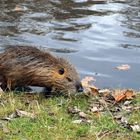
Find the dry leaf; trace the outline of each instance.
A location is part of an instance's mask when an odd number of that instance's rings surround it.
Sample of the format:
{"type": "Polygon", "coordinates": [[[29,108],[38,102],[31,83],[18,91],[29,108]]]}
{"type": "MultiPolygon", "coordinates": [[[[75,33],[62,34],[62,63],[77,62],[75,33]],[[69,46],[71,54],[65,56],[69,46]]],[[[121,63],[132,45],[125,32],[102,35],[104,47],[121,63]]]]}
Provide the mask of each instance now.
{"type": "Polygon", "coordinates": [[[15,118],[17,117],[17,116],[16,112],[13,112],[13,113],[8,116],[7,116],[1,119],[3,120],[10,121],[15,118]]]}
{"type": "Polygon", "coordinates": [[[109,96],[110,92],[110,90],[108,89],[102,89],[98,91],[98,92],[104,96],[104,97],[109,96]]]}
{"type": "Polygon", "coordinates": [[[92,85],[90,85],[91,80],[92,81],[96,81],[94,77],[86,76],[87,77],[83,78],[81,82],[84,88],[84,92],[86,93],[90,93],[94,95],[96,95],[98,92],[98,88],[96,86],[92,85]]]}
{"type": "Polygon", "coordinates": [[[16,5],[16,8],[15,6],[14,11],[19,12],[26,11],[27,9],[27,7],[18,5],[16,5]]]}
{"type": "Polygon", "coordinates": [[[10,130],[5,126],[4,125],[2,129],[4,133],[10,133],[10,130]]]}
{"type": "Polygon", "coordinates": [[[75,106],[73,107],[68,107],[68,113],[76,114],[82,111],[75,106]]]}
{"type": "Polygon", "coordinates": [[[23,11],[23,9],[18,5],[15,6],[17,7],[13,8],[15,9],[13,10],[18,12],[19,11],[23,11]]]}
{"type": "Polygon", "coordinates": [[[93,107],[89,110],[91,110],[91,112],[96,113],[94,112],[99,112],[98,108],[97,107],[93,107]]]}
{"type": "Polygon", "coordinates": [[[116,102],[118,102],[125,99],[132,99],[134,95],[135,95],[133,90],[132,90],[126,89],[128,90],[115,90],[112,96],[113,96],[116,102]]]}
{"type": "Polygon", "coordinates": [[[94,121],[91,120],[87,120],[85,121],[90,124],[94,121]]]}
{"type": "Polygon", "coordinates": [[[127,125],[128,123],[128,122],[127,118],[123,117],[121,119],[121,123],[127,125]]]}
{"type": "Polygon", "coordinates": [[[124,104],[124,106],[127,106],[131,104],[133,102],[131,101],[125,101],[124,104]]]}
{"type": "Polygon", "coordinates": [[[92,120],[81,119],[72,121],[74,124],[79,124],[84,123],[91,124],[92,122],[92,120]]]}
{"type": "Polygon", "coordinates": [[[89,82],[91,81],[95,81],[97,80],[93,77],[87,76],[84,78],[83,78],[81,82],[84,87],[89,86],[89,82]]]}
{"type": "Polygon", "coordinates": [[[130,65],[126,64],[123,64],[116,67],[118,70],[123,70],[124,71],[130,69],[130,65]]]}
{"type": "Polygon", "coordinates": [[[76,124],[80,124],[82,121],[82,119],[78,120],[74,120],[73,123],[76,124]]]}
{"type": "Polygon", "coordinates": [[[24,117],[35,118],[35,114],[33,113],[28,112],[16,109],[17,116],[22,117],[24,117]]]}
{"type": "Polygon", "coordinates": [[[87,114],[83,112],[79,112],[79,116],[82,118],[87,118],[87,114]]]}
{"type": "Polygon", "coordinates": [[[140,127],[137,123],[136,125],[130,125],[131,129],[135,132],[140,132],[140,127]]]}
{"type": "Polygon", "coordinates": [[[125,95],[124,90],[115,90],[112,96],[113,96],[116,102],[118,102],[124,99],[125,99],[126,96],[125,95]]]}
{"type": "Polygon", "coordinates": [[[101,113],[99,112],[95,112],[94,114],[98,119],[101,115],[101,113]]]}
{"type": "Polygon", "coordinates": [[[128,89],[125,91],[126,99],[133,99],[131,98],[135,95],[133,90],[128,89]]]}
{"type": "Polygon", "coordinates": [[[89,87],[91,91],[91,93],[93,93],[95,95],[99,94],[99,93],[98,89],[99,90],[96,86],[92,85],[94,86],[89,86],[89,87]]]}

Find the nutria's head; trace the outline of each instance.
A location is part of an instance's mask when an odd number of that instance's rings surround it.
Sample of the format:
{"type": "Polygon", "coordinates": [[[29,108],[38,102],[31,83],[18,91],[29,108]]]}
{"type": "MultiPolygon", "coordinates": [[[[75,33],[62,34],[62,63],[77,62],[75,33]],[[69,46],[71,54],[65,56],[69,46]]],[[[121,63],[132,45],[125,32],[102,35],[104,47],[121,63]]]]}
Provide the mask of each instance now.
{"type": "MultiPolygon", "coordinates": [[[[62,58],[59,58],[52,56],[50,58],[49,56],[49,61],[45,61],[47,62],[41,66],[42,67],[37,68],[36,74],[40,77],[38,78],[42,84],[46,84],[45,85],[41,85],[46,87],[46,90],[48,90],[54,93],[58,93],[71,94],[78,92],[82,92],[83,90],[82,84],[81,84],[79,76],[75,68],[66,60],[62,58]]],[[[37,77],[36,75],[35,77],[37,77]]]]}

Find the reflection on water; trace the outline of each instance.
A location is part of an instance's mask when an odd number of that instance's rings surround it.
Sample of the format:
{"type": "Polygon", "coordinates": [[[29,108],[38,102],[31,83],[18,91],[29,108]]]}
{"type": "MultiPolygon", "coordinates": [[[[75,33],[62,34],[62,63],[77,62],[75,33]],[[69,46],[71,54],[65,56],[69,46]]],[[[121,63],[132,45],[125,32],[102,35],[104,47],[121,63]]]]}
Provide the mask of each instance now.
{"type": "Polygon", "coordinates": [[[62,55],[70,59],[77,67],[82,77],[83,76],[88,75],[95,76],[96,80],[96,85],[100,87],[127,87],[140,88],[140,76],[139,72],[140,66],[140,10],[140,4],[139,0],[69,0],[8,0],[1,0],[0,8],[1,12],[0,17],[0,46],[3,47],[7,45],[22,44],[27,45],[25,44],[37,45],[43,47],[52,48],[53,50],[62,49],[67,50],[71,49],[78,50],[70,53],[55,53],[58,55],[62,55]],[[114,67],[122,63],[131,65],[131,69],[125,72],[117,71],[114,67]],[[15,7],[19,6],[22,10],[16,10],[15,7]]]}

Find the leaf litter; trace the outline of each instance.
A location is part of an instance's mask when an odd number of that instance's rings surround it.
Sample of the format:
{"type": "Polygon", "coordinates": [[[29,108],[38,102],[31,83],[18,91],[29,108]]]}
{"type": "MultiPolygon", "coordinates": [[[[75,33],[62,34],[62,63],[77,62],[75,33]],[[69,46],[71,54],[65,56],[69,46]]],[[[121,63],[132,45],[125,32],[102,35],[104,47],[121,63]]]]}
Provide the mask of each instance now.
{"type": "Polygon", "coordinates": [[[103,113],[107,112],[111,115],[113,120],[123,127],[135,132],[140,133],[140,124],[135,124],[135,122],[131,123],[130,123],[128,118],[127,111],[130,115],[133,111],[137,110],[136,111],[140,110],[140,104],[135,104],[134,105],[133,100],[136,96],[136,94],[134,90],[130,89],[115,89],[117,90],[109,89],[100,89],[95,86],[96,85],[92,85],[88,84],[92,81],[95,81],[95,78],[91,77],[85,77],[82,81],[83,86],[84,84],[85,92],[86,92],[85,95],[89,97],[88,106],[88,107],[85,112],[75,106],[71,111],[67,111],[72,114],[77,114],[78,117],[79,115],[79,120],[76,120],[72,122],[75,123],[80,123],[87,122],[84,120],[88,120],[89,122],[89,117],[91,122],[92,122],[91,117],[92,119],[92,116],[99,118],[103,113]]]}
{"type": "MultiPolygon", "coordinates": [[[[127,117],[124,112],[128,112],[130,113],[134,111],[135,110],[140,110],[140,104],[136,105],[133,104],[132,99],[134,99],[136,94],[134,93],[136,92],[131,89],[115,89],[117,90],[109,89],[100,89],[94,85],[91,85],[90,82],[93,81],[95,82],[97,80],[93,77],[86,76],[82,81],[82,85],[84,86],[85,92],[84,90],[85,95],[89,97],[88,106],[86,110],[87,111],[84,111],[76,106],[73,107],[69,106],[67,110],[69,114],[74,115],[75,115],[79,118],[78,119],[71,121],[75,124],[79,124],[84,123],[92,124],[92,117],[100,118],[101,115],[105,112],[109,112],[115,122],[116,122],[125,128],[126,128],[135,132],[140,133],[140,124],[135,123],[130,123],[127,117]]],[[[23,110],[16,109],[15,111],[6,117],[5,117],[0,120],[5,120],[10,121],[18,117],[25,117],[34,118],[36,117],[36,113],[27,112],[23,110]]],[[[8,131],[5,127],[4,129],[5,133],[8,133],[8,131]]],[[[33,106],[36,104],[38,105],[38,103],[34,102],[33,106]]],[[[29,103],[30,105],[30,100],[29,103]]]]}
{"type": "Polygon", "coordinates": [[[32,118],[32,119],[36,117],[35,113],[32,113],[25,111],[17,109],[16,110],[7,116],[0,119],[3,120],[10,121],[14,119],[14,118],[21,117],[25,117],[32,118]]]}

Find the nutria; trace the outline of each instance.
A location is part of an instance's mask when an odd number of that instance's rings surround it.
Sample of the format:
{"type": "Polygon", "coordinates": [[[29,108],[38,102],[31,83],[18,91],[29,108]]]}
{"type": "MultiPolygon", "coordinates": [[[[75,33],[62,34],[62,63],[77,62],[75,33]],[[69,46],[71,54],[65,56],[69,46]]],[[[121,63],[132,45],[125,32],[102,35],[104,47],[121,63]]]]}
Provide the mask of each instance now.
{"type": "Polygon", "coordinates": [[[48,90],[54,93],[69,93],[81,92],[83,89],[77,72],[75,68],[66,60],[62,58],[56,57],[46,51],[38,49],[38,48],[31,46],[10,46],[5,49],[5,51],[0,54],[0,79],[1,87],[3,90],[10,89],[8,90],[13,90],[18,87],[22,87],[35,86],[44,87],[48,90]]]}

